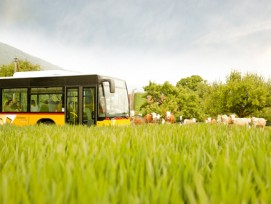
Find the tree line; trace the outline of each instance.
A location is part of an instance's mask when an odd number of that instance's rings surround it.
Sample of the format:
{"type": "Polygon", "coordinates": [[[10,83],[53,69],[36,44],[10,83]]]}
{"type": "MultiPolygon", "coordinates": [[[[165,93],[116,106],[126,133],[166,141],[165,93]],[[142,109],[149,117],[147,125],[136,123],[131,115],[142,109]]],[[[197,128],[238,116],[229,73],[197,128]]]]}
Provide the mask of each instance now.
{"type": "Polygon", "coordinates": [[[33,64],[27,60],[22,60],[16,59],[15,61],[11,63],[6,65],[2,65],[0,68],[0,76],[2,77],[13,76],[15,69],[14,67],[16,66],[15,64],[16,62],[18,71],[22,72],[25,71],[37,71],[41,70],[40,65],[36,64],[33,64]]]}
{"type": "Polygon", "coordinates": [[[136,110],[135,110],[137,114],[144,114],[155,112],[161,115],[165,115],[166,111],[171,111],[176,116],[177,120],[181,115],[183,119],[188,118],[195,118],[199,121],[203,121],[208,117],[212,117],[216,118],[218,114],[235,114],[239,117],[249,117],[253,116],[258,117],[263,117],[269,121],[271,120],[271,79],[266,80],[260,75],[249,73],[242,75],[240,71],[233,70],[226,78],[225,82],[218,81],[211,84],[198,75],[192,75],[191,77],[183,78],[177,82],[175,86],[167,81],[162,84],[157,84],[150,81],[148,85],[143,87],[144,91],[141,96],[144,100],[136,110]]]}

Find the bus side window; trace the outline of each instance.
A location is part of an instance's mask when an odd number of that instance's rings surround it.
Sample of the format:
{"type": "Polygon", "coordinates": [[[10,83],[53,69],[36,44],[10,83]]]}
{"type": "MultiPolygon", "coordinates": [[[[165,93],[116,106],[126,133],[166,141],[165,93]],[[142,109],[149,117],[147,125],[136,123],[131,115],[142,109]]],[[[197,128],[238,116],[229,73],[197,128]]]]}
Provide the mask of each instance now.
{"type": "Polygon", "coordinates": [[[12,112],[13,110],[12,105],[13,107],[13,102],[10,98],[7,102],[6,100],[5,106],[4,104],[3,111],[6,112],[12,112]]]}
{"type": "Polygon", "coordinates": [[[63,105],[63,101],[61,100],[60,100],[57,105],[57,112],[62,112],[63,105]]]}
{"type": "Polygon", "coordinates": [[[3,106],[2,107],[3,111],[8,112],[26,112],[27,110],[27,89],[25,88],[18,88],[14,89],[3,89],[2,92],[2,102],[3,106]]]}
{"type": "Polygon", "coordinates": [[[38,107],[35,100],[33,98],[31,101],[31,106],[30,111],[33,112],[38,112],[38,107]]]}
{"type": "Polygon", "coordinates": [[[13,110],[16,112],[22,112],[22,107],[20,102],[19,101],[15,101],[17,102],[13,103],[13,110]]]}
{"type": "Polygon", "coordinates": [[[47,99],[46,101],[43,101],[45,102],[41,105],[40,109],[40,112],[49,112],[48,101],[47,99]]]}

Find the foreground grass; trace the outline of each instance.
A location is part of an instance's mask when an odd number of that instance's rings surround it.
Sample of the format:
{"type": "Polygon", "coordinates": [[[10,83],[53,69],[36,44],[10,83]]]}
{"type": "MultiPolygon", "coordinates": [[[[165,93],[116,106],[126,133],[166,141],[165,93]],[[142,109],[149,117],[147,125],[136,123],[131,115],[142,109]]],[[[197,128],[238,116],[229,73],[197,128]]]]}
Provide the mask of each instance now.
{"type": "Polygon", "coordinates": [[[265,130],[240,128],[235,127],[229,128],[222,126],[209,126],[204,123],[192,126],[168,125],[164,126],[110,127],[56,126],[17,127],[11,126],[0,126],[0,204],[21,203],[126,203],[132,204],[137,203],[271,203],[271,133],[270,129],[265,130]]]}

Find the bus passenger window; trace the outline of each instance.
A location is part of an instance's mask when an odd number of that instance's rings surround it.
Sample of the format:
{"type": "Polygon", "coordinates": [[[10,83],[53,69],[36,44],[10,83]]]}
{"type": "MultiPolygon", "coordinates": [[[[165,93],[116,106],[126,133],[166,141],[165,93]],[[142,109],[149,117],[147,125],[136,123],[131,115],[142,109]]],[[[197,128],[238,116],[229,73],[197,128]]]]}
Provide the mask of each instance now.
{"type": "Polygon", "coordinates": [[[40,112],[49,112],[48,101],[47,99],[45,102],[44,100],[44,104],[43,102],[40,108],[40,112]]]}
{"type": "Polygon", "coordinates": [[[35,100],[31,100],[31,112],[38,112],[38,107],[35,100]]]}
{"type": "Polygon", "coordinates": [[[14,103],[13,102],[13,107],[14,111],[18,112],[22,112],[22,107],[20,102],[18,101],[14,103]]]}
{"type": "Polygon", "coordinates": [[[13,107],[13,102],[10,98],[5,104],[3,110],[4,108],[4,112],[13,112],[14,111],[12,105],[13,107]]]}
{"type": "Polygon", "coordinates": [[[63,102],[64,101],[60,100],[57,105],[57,112],[63,112],[63,102]]]}
{"type": "Polygon", "coordinates": [[[26,112],[27,110],[27,89],[23,88],[18,88],[14,89],[3,89],[2,92],[2,104],[4,104],[3,109],[3,111],[8,112],[26,112]]]}

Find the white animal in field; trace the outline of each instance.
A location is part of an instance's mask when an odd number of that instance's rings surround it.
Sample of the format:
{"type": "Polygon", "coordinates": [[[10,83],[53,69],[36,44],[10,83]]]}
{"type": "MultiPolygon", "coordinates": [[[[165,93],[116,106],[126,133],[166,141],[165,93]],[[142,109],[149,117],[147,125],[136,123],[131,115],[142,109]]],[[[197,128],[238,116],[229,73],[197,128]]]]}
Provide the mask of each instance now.
{"type": "Polygon", "coordinates": [[[251,118],[236,118],[235,115],[231,115],[229,120],[230,124],[232,124],[241,126],[245,126],[249,127],[251,123],[251,118]]]}
{"type": "Polygon", "coordinates": [[[205,123],[214,124],[218,121],[217,120],[213,118],[209,117],[205,120],[205,123]]]}
{"type": "Polygon", "coordinates": [[[196,119],[194,118],[190,119],[184,119],[184,123],[182,124],[195,124],[196,123],[196,119]]]}
{"type": "Polygon", "coordinates": [[[217,123],[222,123],[226,125],[230,124],[231,122],[229,117],[225,114],[221,115],[218,115],[217,118],[217,123]]]}
{"type": "Polygon", "coordinates": [[[251,119],[251,123],[253,127],[258,127],[264,129],[264,128],[266,125],[266,119],[262,118],[260,118],[252,117],[251,119]]]}
{"type": "Polygon", "coordinates": [[[148,114],[144,116],[144,118],[146,123],[159,123],[161,117],[160,114],[158,114],[154,112],[150,113],[152,114],[148,114]]]}

